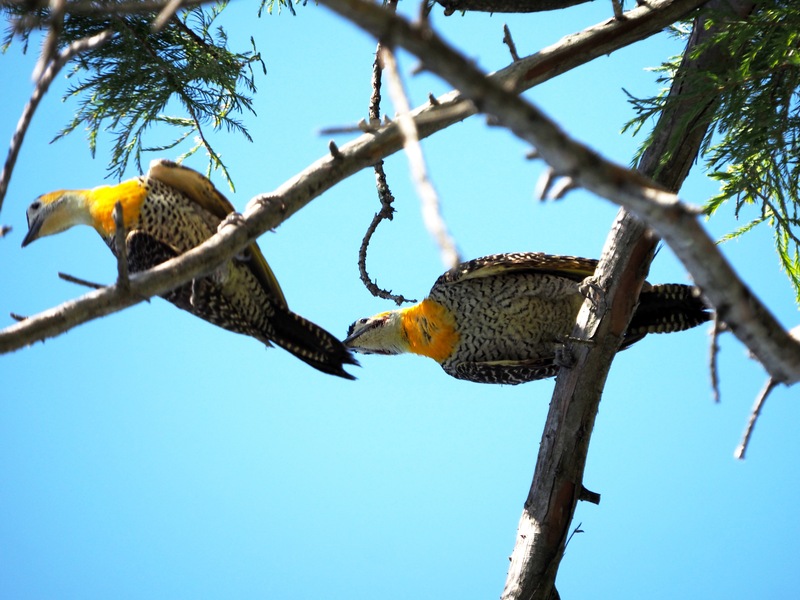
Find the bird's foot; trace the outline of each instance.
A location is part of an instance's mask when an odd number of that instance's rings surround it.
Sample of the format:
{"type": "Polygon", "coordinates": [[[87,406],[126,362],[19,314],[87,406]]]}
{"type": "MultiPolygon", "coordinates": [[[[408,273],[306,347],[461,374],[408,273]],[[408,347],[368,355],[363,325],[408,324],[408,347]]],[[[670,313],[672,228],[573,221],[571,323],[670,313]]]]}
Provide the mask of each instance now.
{"type": "Polygon", "coordinates": [[[221,232],[225,227],[230,226],[241,226],[244,224],[245,220],[242,214],[234,211],[228,214],[225,218],[221,220],[217,227],[217,233],[221,232]]]}
{"type": "Polygon", "coordinates": [[[593,277],[586,277],[578,286],[578,291],[586,298],[591,300],[595,306],[599,314],[603,314],[606,309],[606,304],[605,293],[593,277]]]}
{"type": "Polygon", "coordinates": [[[555,349],[553,361],[557,367],[572,368],[576,362],[575,357],[570,347],[565,344],[558,344],[555,349]]]}

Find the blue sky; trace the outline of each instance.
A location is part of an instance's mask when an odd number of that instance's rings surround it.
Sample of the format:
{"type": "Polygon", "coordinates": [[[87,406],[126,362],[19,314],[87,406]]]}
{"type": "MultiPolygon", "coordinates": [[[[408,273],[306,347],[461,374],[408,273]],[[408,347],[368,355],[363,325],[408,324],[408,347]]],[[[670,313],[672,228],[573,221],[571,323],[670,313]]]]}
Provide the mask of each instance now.
{"type": "MultiPolygon", "coordinates": [[[[0,597],[14,599],[67,598],[424,598],[492,598],[500,594],[533,469],[553,381],[492,387],[454,380],[421,356],[362,357],[356,383],[322,375],[280,350],[225,332],[155,299],[0,359],[0,597]]],[[[797,391],[776,389],[761,416],[745,463],[731,458],[756,395],[767,377],[731,335],[720,340],[721,405],[711,402],[706,327],[680,334],[648,338],[619,356],[612,367],[590,448],[585,485],[603,496],[599,506],[580,504],[575,518],[582,528],[568,546],[557,580],[563,598],[792,597],[800,587],[796,558],[800,475],[791,458],[799,454],[797,391]]],[[[317,135],[320,128],[355,122],[366,115],[374,41],[319,6],[255,20],[253,3],[233,3],[224,18],[234,48],[246,49],[253,34],[269,71],[258,79],[257,118],[247,118],[254,144],[224,133],[213,135],[238,187],[230,199],[241,210],[254,194],[272,190],[326,152],[328,138],[317,135]]],[[[532,193],[543,166],[525,159],[526,145],[476,116],[425,141],[424,151],[450,227],[465,258],[520,249],[598,257],[617,208],[582,191],[554,204],[536,202],[532,193]]],[[[92,230],[81,227],[21,249],[26,207],[38,194],[55,189],[89,187],[104,183],[107,138],[93,161],[81,133],[50,145],[76,105],[60,100],[67,83],[61,76],[42,104],[21,153],[0,220],[14,231],[0,242],[1,325],[11,324],[9,312],[33,314],[84,292],[56,277],[57,270],[104,283],[115,278],[115,260],[92,230]]],[[[378,206],[370,170],[339,185],[259,241],[294,310],[343,337],[350,322],[393,306],[370,296],[358,279],[356,259],[361,238],[378,206]]],[[[618,132],[631,113],[622,88],[641,96],[657,90],[650,68],[682,48],[664,33],[530,90],[527,95],[574,136],[625,165],[641,141],[618,132]]],[[[411,297],[422,298],[444,268],[422,222],[404,156],[386,161],[397,209],[394,221],[378,228],[367,265],[380,284],[411,297]]],[[[590,3],[552,15],[443,17],[437,8],[432,24],[488,71],[508,62],[501,26],[507,22],[523,55],[609,16],[605,3],[590,3]]],[[[768,231],[758,231],[722,248],[738,271],[787,328],[799,321],[792,291],[778,266],[768,231]]],[[[29,93],[34,57],[13,48],[0,60],[3,88],[0,139],[8,140],[29,93]]],[[[687,274],[665,247],[651,268],[652,282],[687,282],[687,274]]],[[[451,88],[430,74],[407,80],[414,106],[451,88]]],[[[680,196],[699,204],[717,189],[696,166],[680,196]]],[[[738,224],[726,215],[707,224],[717,238],[738,224]]],[[[401,53],[401,68],[408,74],[417,60],[401,53]]],[[[188,165],[206,167],[200,156],[188,165]]]]}

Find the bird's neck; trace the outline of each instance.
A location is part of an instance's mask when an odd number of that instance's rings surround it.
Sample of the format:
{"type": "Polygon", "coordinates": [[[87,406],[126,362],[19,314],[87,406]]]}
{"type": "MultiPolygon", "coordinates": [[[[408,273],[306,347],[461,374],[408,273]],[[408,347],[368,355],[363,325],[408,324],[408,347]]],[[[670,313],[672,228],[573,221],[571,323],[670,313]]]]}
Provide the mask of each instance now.
{"type": "Polygon", "coordinates": [[[400,321],[403,337],[408,344],[408,351],[417,354],[430,357],[440,363],[444,361],[452,354],[459,339],[459,335],[453,317],[445,307],[434,301],[427,299],[416,305],[400,311],[400,321]]]}
{"type": "Polygon", "coordinates": [[[142,205],[147,195],[147,190],[139,178],[135,178],[113,186],[100,186],[87,191],[88,206],[92,219],[92,223],[99,233],[105,237],[112,236],[116,230],[113,215],[114,206],[119,202],[122,206],[125,227],[130,228],[138,222],[142,205]]]}

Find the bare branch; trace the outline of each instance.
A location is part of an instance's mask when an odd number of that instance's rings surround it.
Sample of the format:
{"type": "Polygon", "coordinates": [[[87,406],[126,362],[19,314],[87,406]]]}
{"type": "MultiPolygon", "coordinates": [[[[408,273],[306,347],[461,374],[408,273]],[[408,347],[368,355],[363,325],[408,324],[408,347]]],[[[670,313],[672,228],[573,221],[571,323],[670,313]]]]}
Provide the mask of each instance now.
{"type": "Polygon", "coordinates": [[[767,398],[773,389],[778,385],[773,378],[769,378],[756,399],[744,433],[741,442],[734,452],[734,457],[740,460],[744,460],[747,449],[756,423],[767,398]]]}
{"type": "Polygon", "coordinates": [[[769,311],[741,281],[697,219],[698,209],[682,204],[675,196],[640,174],[607,160],[584,145],[574,141],[538,109],[481,72],[467,59],[455,51],[430,30],[417,27],[375,5],[359,0],[321,0],[322,3],[381,39],[403,47],[424,60],[427,68],[444,78],[485,111],[494,115],[515,134],[535,146],[541,155],[559,174],[571,176],[577,184],[632,211],[656,230],[670,246],[731,330],[759,359],[767,371],[778,381],[789,383],[800,381],[800,345],[787,334],[769,311]]]}
{"type": "Polygon", "coordinates": [[[72,283],[93,289],[101,289],[107,286],[99,284],[80,278],[62,272],[58,272],[58,277],[63,280],[72,283]]]}
{"type": "MultiPolygon", "coordinates": [[[[270,198],[267,193],[251,201],[253,208],[247,227],[248,240],[237,246],[238,239],[232,239],[234,227],[229,229],[224,240],[217,234],[195,250],[147,272],[131,277],[131,298],[123,298],[109,288],[66,303],[37,316],[33,324],[13,326],[0,331],[0,353],[12,351],[39,340],[58,335],[80,323],[112,313],[153,295],[161,294],[213,269],[239,252],[244,245],[288,218],[317,196],[352,174],[401,149],[403,141],[394,122],[379,130],[363,135],[340,148],[343,157],[335,162],[327,154],[279,187],[277,201],[282,203],[281,210],[270,212],[258,206],[270,198]]],[[[624,21],[607,21],[566,37],[557,43],[494,74],[491,78],[499,83],[514,81],[517,90],[527,89],[600,56],[656,33],[688,11],[701,4],[703,0],[655,0],[628,12],[624,21]]],[[[475,106],[458,92],[453,91],[439,97],[436,104],[428,102],[413,111],[420,138],[424,138],[475,113],[475,106]]]]}
{"type": "MultiPolygon", "coordinates": [[[[744,460],[755,426],[768,396],[778,384],[773,378],[769,378],[757,397],[752,410],[740,444],[736,449],[734,453],[734,457],[741,460],[744,460]]],[[[800,341],[800,325],[790,330],[790,335],[794,338],[800,341]]]]}
{"type": "Polygon", "coordinates": [[[715,403],[719,403],[720,399],[718,365],[718,356],[720,350],[718,340],[720,334],[724,328],[724,324],[721,323],[717,315],[715,315],[710,333],[709,356],[709,367],[712,391],[712,397],[715,403]]]}
{"type": "Polygon", "coordinates": [[[56,75],[70,59],[79,54],[96,48],[110,39],[113,34],[109,29],[90,37],[75,41],[56,55],[45,68],[37,82],[34,90],[24,109],[11,140],[7,157],[0,178],[0,210],[1,210],[18,154],[32,118],[40,102],[56,75]]]}
{"type": "Polygon", "coordinates": [[[393,52],[385,44],[381,49],[381,57],[388,80],[388,86],[392,100],[397,112],[396,120],[403,138],[403,146],[408,159],[413,181],[422,204],[422,216],[427,229],[439,246],[442,261],[446,269],[452,268],[461,262],[455,242],[449,232],[441,212],[441,206],[438,195],[429,176],[421,146],[416,125],[411,115],[411,110],[393,52]]]}
{"type": "Polygon", "coordinates": [[[63,22],[66,0],[50,0],[50,27],[47,35],[42,47],[38,61],[34,68],[32,75],[32,80],[37,83],[47,67],[58,53],[58,43],[63,26],[63,22]]]}

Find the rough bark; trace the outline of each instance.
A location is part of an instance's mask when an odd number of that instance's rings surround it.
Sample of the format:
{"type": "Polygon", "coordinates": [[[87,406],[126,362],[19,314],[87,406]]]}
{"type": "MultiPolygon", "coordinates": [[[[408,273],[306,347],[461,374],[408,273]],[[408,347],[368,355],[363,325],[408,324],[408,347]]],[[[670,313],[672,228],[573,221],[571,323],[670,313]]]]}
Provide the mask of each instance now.
{"type": "MultiPolygon", "coordinates": [[[[556,598],[555,579],[568,537],[573,516],[583,488],[583,478],[589,444],[605,381],[623,334],[635,307],[635,302],[647,273],[657,240],[641,221],[622,208],[608,238],[601,261],[590,288],[591,292],[579,316],[573,337],[581,341],[572,345],[572,364],[559,374],[545,425],[533,480],[522,514],[503,597],[507,600],[556,598]]],[[[678,191],[699,153],[701,143],[712,119],[716,100],[712,95],[700,98],[686,87],[686,81],[720,64],[724,50],[717,49],[694,60],[688,58],[695,47],[715,32],[716,26],[706,30],[707,11],[696,20],[685,54],[685,58],[670,90],[670,108],[663,113],[637,169],[667,189],[678,191]]],[[[738,2],[734,5],[737,16],[745,16],[752,8],[752,2],[738,2]]],[[[719,1],[709,8],[718,9],[719,1]]]]}

